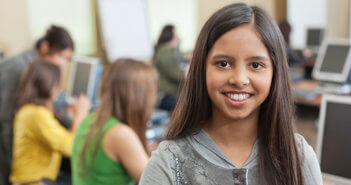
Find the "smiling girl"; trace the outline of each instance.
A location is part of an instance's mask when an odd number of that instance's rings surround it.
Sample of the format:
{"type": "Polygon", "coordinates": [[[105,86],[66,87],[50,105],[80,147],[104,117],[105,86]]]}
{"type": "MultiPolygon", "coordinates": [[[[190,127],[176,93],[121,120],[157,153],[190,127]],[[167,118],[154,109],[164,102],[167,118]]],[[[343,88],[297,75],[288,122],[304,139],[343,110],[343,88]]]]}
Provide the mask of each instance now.
{"type": "Polygon", "coordinates": [[[322,185],[322,180],[320,170],[315,154],[302,136],[293,133],[293,121],[294,113],[284,41],[275,22],[268,14],[258,7],[251,7],[244,4],[234,4],[223,8],[215,13],[205,24],[196,43],[188,77],[180,95],[179,101],[172,116],[171,123],[167,136],[167,140],[161,143],[157,151],[153,152],[152,156],[145,170],[140,185],[171,184],[194,184],[208,185],[212,184],[259,185],[265,184],[274,185],[322,185]]]}

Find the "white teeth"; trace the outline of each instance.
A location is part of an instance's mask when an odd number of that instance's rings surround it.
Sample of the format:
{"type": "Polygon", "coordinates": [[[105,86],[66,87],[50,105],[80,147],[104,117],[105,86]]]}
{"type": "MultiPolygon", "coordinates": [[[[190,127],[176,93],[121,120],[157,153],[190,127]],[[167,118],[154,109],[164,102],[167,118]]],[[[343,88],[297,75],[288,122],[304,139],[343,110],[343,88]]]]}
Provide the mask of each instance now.
{"type": "Polygon", "coordinates": [[[249,98],[250,95],[248,94],[226,94],[226,96],[236,101],[242,101],[248,98],[249,98]]]}

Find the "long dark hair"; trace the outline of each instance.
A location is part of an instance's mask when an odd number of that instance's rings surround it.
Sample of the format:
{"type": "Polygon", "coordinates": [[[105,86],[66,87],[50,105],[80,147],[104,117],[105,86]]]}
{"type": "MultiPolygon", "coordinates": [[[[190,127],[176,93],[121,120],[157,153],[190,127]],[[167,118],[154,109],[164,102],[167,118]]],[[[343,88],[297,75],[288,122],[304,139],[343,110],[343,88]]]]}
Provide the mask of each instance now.
{"type": "Polygon", "coordinates": [[[16,109],[18,109],[24,105],[30,103],[36,104],[37,105],[41,105],[45,106],[46,101],[50,99],[52,95],[54,87],[60,83],[60,77],[61,75],[59,67],[49,62],[42,60],[38,60],[30,63],[22,74],[14,96],[14,99],[16,103],[16,109]]]}
{"type": "Polygon", "coordinates": [[[168,42],[172,40],[174,36],[174,26],[169,24],[167,25],[165,25],[162,30],[157,42],[155,46],[155,54],[156,54],[158,50],[161,45],[168,42]]]}
{"type": "Polygon", "coordinates": [[[81,161],[84,168],[86,165],[86,153],[91,151],[94,160],[99,143],[101,142],[102,130],[108,119],[112,116],[131,127],[137,134],[147,152],[147,142],[145,134],[147,126],[147,123],[151,117],[156,102],[158,74],[154,68],[143,63],[132,59],[120,59],[105,68],[100,89],[100,105],[97,111],[95,119],[88,133],[83,145],[81,152],[81,161]],[[87,150],[92,148],[92,151],[87,150]]]}
{"type": "Polygon", "coordinates": [[[44,41],[48,42],[50,50],[50,52],[59,52],[66,49],[71,49],[73,52],[74,48],[74,44],[72,39],[68,31],[64,28],[59,26],[53,25],[49,28],[48,28],[44,36],[37,41],[35,45],[36,49],[39,49],[41,45],[44,41]]]}
{"type": "Polygon", "coordinates": [[[270,92],[265,101],[261,104],[258,127],[258,134],[260,153],[260,170],[262,182],[266,182],[271,185],[303,185],[304,183],[302,174],[301,163],[294,137],[293,130],[294,106],[292,98],[284,40],[274,20],[263,10],[255,6],[251,7],[245,4],[232,4],[219,10],[211,16],[202,29],[198,38],[193,54],[188,75],[171,119],[170,127],[167,135],[167,139],[173,139],[185,137],[199,132],[209,118],[212,114],[211,102],[206,87],[206,61],[208,53],[216,41],[225,33],[243,24],[253,24],[260,36],[262,41],[267,49],[272,60],[274,72],[270,92]]]}

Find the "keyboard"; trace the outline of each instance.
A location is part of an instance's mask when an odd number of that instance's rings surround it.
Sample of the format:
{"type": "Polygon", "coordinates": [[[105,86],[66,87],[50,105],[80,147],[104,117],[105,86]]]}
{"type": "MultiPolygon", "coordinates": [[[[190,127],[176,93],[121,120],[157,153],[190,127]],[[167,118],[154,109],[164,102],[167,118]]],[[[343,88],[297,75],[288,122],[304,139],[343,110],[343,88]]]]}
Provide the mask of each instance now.
{"type": "Polygon", "coordinates": [[[344,84],[326,83],[321,83],[317,86],[316,91],[318,93],[325,94],[323,93],[332,94],[336,94],[347,95],[351,94],[351,84],[344,84]]]}

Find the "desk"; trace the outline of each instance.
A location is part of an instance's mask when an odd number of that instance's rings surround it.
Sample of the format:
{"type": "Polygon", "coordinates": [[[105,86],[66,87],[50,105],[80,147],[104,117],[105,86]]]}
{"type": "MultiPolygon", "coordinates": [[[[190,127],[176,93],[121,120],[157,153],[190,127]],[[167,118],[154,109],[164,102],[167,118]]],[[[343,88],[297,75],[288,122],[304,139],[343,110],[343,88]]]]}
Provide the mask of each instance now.
{"type": "Polygon", "coordinates": [[[313,80],[301,80],[303,81],[299,81],[292,84],[293,91],[294,93],[294,97],[295,103],[312,106],[317,107],[319,107],[321,102],[321,95],[316,93],[315,91],[318,85],[318,82],[313,80]]]}

